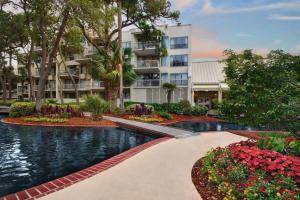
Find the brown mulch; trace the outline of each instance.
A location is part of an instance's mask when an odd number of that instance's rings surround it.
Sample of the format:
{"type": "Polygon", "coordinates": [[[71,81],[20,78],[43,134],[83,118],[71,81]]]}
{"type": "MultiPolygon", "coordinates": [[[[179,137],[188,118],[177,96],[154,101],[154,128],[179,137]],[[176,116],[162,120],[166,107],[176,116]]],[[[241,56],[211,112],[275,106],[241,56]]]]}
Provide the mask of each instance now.
{"type": "Polygon", "coordinates": [[[204,175],[203,176],[200,172],[201,167],[202,169],[202,159],[200,159],[194,164],[191,175],[192,176],[192,180],[197,190],[201,196],[202,199],[205,200],[220,200],[224,198],[224,196],[218,192],[217,187],[213,184],[208,181],[208,176],[204,175]]]}
{"type": "Polygon", "coordinates": [[[63,126],[82,127],[80,126],[89,127],[113,127],[117,127],[119,126],[115,123],[111,121],[107,120],[94,121],[91,119],[87,117],[82,118],[76,117],[69,118],[67,122],[61,123],[56,123],[36,122],[25,122],[24,119],[25,118],[31,117],[29,116],[25,117],[21,117],[11,118],[12,117],[5,118],[4,117],[3,122],[14,124],[29,125],[49,126],[63,126]]]}
{"type": "MultiPolygon", "coordinates": [[[[158,114],[154,114],[153,117],[157,118],[162,120],[163,121],[159,124],[166,125],[178,122],[187,121],[191,121],[208,122],[223,122],[223,120],[221,119],[216,118],[207,116],[197,116],[182,115],[172,114],[173,118],[172,120],[168,120],[159,116],[158,114]]],[[[128,114],[122,114],[116,115],[110,114],[110,116],[113,116],[125,119],[130,119],[128,118],[133,115],[128,114]]]]}

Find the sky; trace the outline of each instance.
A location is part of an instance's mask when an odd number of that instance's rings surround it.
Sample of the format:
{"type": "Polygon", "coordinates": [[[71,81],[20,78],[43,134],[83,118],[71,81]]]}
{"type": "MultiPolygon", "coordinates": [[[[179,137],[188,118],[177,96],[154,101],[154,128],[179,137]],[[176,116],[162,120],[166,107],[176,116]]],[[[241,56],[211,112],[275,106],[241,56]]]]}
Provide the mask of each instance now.
{"type": "Polygon", "coordinates": [[[245,49],[252,49],[257,53],[265,55],[271,50],[277,49],[281,49],[293,54],[300,55],[300,0],[171,0],[173,8],[181,11],[180,22],[183,24],[192,24],[193,28],[192,39],[192,55],[195,60],[212,60],[222,58],[224,49],[232,49],[236,51],[241,51],[245,49]]]}

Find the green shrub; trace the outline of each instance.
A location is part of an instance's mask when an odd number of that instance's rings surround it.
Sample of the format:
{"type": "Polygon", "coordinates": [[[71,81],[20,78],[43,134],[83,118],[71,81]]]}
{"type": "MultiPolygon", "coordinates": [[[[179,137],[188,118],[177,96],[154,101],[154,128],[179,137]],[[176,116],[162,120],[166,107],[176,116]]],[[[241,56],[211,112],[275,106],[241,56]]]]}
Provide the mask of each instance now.
{"type": "Polygon", "coordinates": [[[209,109],[205,106],[201,105],[196,105],[198,106],[193,106],[192,109],[191,114],[195,116],[199,116],[206,115],[206,114],[208,110],[209,109]]]}
{"type": "Polygon", "coordinates": [[[133,104],[129,106],[125,109],[125,112],[135,115],[151,115],[154,111],[154,107],[150,105],[147,105],[142,103],[140,104],[133,104]]]}
{"type": "Polygon", "coordinates": [[[31,117],[33,118],[24,118],[24,121],[27,122],[41,122],[56,123],[63,123],[67,121],[66,119],[62,118],[45,118],[41,117],[43,118],[31,117]]]}
{"type": "Polygon", "coordinates": [[[110,110],[110,104],[99,96],[97,95],[89,95],[84,97],[85,101],[85,110],[92,113],[94,117],[95,116],[100,116],[104,113],[110,110]]]}
{"type": "Polygon", "coordinates": [[[126,108],[131,105],[134,104],[139,104],[143,103],[141,102],[127,101],[125,102],[124,103],[124,107],[126,108]]]}
{"type": "Polygon", "coordinates": [[[300,141],[298,140],[291,140],[282,136],[281,134],[277,134],[276,136],[266,138],[258,140],[257,146],[261,149],[267,149],[271,150],[276,151],[285,155],[297,156],[300,155],[300,141]]]}
{"type": "Polygon", "coordinates": [[[35,110],[35,103],[33,102],[17,102],[12,104],[9,110],[9,114],[11,117],[15,117],[26,116],[33,114],[35,110]]]}
{"type": "Polygon", "coordinates": [[[49,99],[47,100],[48,104],[57,104],[58,102],[58,100],[56,99],[49,99]]]}
{"type": "Polygon", "coordinates": [[[174,119],[173,118],[173,117],[170,113],[164,112],[159,112],[160,117],[170,120],[174,119]]]}

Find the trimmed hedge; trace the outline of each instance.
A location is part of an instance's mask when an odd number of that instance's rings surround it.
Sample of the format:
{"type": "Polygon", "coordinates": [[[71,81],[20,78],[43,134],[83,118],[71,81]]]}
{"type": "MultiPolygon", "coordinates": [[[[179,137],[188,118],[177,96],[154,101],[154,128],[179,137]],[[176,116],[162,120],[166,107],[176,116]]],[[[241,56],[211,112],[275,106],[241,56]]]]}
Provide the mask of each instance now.
{"type": "MultiPolygon", "coordinates": [[[[207,107],[201,105],[195,106],[191,106],[189,102],[186,100],[184,100],[178,103],[171,103],[170,109],[170,113],[175,114],[186,115],[190,115],[199,116],[204,115],[207,113],[208,109],[207,107]]],[[[158,104],[160,103],[148,103],[147,105],[153,106],[155,112],[168,112],[167,107],[168,109],[168,104],[166,103],[158,104]]],[[[141,104],[141,102],[136,102],[128,101],[130,102],[125,102],[125,108],[132,105],[141,104]]]]}
{"type": "Polygon", "coordinates": [[[170,113],[164,112],[159,112],[160,117],[170,120],[174,119],[173,118],[173,117],[170,113]]]}
{"type": "Polygon", "coordinates": [[[35,110],[35,103],[33,102],[16,102],[11,105],[9,109],[9,114],[11,117],[15,117],[26,116],[33,114],[35,110]]]}

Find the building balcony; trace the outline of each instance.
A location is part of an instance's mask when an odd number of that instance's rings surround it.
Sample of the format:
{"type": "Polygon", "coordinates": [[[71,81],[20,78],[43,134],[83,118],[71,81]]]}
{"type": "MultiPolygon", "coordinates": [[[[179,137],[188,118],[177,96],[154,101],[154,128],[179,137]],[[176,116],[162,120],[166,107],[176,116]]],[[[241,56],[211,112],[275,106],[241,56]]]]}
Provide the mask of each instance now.
{"type": "Polygon", "coordinates": [[[134,86],[139,87],[159,87],[160,85],[160,79],[146,79],[144,80],[137,80],[134,86]]]}
{"type": "Polygon", "coordinates": [[[134,87],[159,87],[163,85],[165,83],[171,83],[176,85],[177,86],[187,86],[188,84],[188,80],[169,80],[153,79],[147,79],[143,80],[137,80],[135,84],[134,83],[134,87]]]}
{"type": "Polygon", "coordinates": [[[153,55],[157,55],[158,51],[157,53],[157,47],[158,43],[154,42],[148,42],[144,43],[142,42],[138,42],[134,44],[134,51],[137,55],[142,56],[153,55]]]}
{"type": "Polygon", "coordinates": [[[75,78],[79,78],[80,72],[79,74],[79,70],[69,70],[69,73],[66,71],[60,71],[59,75],[60,77],[69,78],[70,77],[69,74],[75,78]]]}
{"type": "Polygon", "coordinates": [[[92,89],[103,89],[105,86],[105,82],[103,81],[95,81],[93,82],[92,83],[92,89]]]}
{"type": "Polygon", "coordinates": [[[158,73],[159,71],[160,64],[159,60],[138,60],[134,68],[134,69],[137,73],[139,72],[146,73],[144,72],[154,73],[158,73]]]}
{"type": "Polygon", "coordinates": [[[188,80],[170,80],[170,83],[175,84],[177,86],[187,86],[188,84],[188,80]]]}

